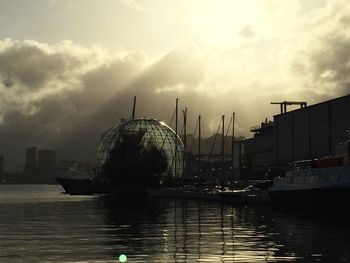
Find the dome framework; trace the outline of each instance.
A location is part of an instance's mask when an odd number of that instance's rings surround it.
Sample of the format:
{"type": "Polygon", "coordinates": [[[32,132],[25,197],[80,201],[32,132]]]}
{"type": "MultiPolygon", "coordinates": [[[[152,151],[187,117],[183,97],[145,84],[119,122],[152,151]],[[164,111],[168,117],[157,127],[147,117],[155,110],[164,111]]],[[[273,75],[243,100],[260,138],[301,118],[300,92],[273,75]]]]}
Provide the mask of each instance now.
{"type": "MultiPolygon", "coordinates": [[[[98,151],[97,162],[98,160],[98,175],[103,174],[105,165],[110,162],[117,162],[116,157],[113,152],[117,146],[124,142],[129,141],[126,152],[135,152],[135,154],[127,153],[127,160],[135,159],[135,156],[151,146],[164,156],[166,162],[166,166],[158,176],[162,178],[171,178],[176,179],[182,177],[184,170],[184,145],[180,137],[166,124],[157,120],[148,118],[141,118],[128,121],[115,126],[106,132],[101,141],[98,151]],[[135,143],[130,143],[131,140],[135,143]]],[[[147,163],[147,157],[143,159],[147,163]]]]}

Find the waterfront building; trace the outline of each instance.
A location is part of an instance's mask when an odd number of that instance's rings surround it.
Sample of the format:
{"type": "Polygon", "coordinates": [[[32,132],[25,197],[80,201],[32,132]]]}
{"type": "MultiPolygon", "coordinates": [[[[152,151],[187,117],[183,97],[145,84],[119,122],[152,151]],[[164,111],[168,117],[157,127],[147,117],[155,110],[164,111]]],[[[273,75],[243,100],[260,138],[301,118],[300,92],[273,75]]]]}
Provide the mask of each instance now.
{"type": "Polygon", "coordinates": [[[26,148],[26,155],[25,172],[28,174],[32,174],[36,172],[37,164],[37,148],[35,147],[30,147],[26,148]]]}
{"type": "Polygon", "coordinates": [[[265,177],[274,173],[274,171],[283,171],[287,169],[288,163],[301,160],[321,158],[325,156],[330,156],[335,154],[336,145],[350,139],[350,119],[348,110],[350,103],[350,95],[340,97],[308,106],[304,103],[297,109],[287,112],[286,108],[287,102],[277,103],[281,105],[281,113],[273,116],[273,122],[263,123],[259,126],[251,129],[254,134],[253,138],[247,139],[242,141],[241,163],[242,171],[246,174],[261,177],[265,177]]]}
{"type": "Polygon", "coordinates": [[[274,149],[273,145],[274,139],[274,122],[265,120],[266,121],[257,126],[251,127],[249,131],[254,132],[253,138],[242,140],[239,148],[241,153],[240,163],[240,169],[241,175],[245,177],[258,178],[265,178],[268,171],[274,164],[274,149]]]}
{"type": "Polygon", "coordinates": [[[50,150],[43,149],[38,151],[38,170],[40,175],[43,176],[47,176],[49,172],[56,164],[56,155],[54,151],[50,150]]]}
{"type": "Polygon", "coordinates": [[[306,107],[274,116],[274,127],[275,143],[274,147],[275,161],[277,165],[283,165],[287,163],[299,160],[318,158],[330,155],[334,155],[335,147],[340,143],[350,139],[349,135],[350,123],[349,111],[350,99],[350,95],[340,97],[306,107]]]}

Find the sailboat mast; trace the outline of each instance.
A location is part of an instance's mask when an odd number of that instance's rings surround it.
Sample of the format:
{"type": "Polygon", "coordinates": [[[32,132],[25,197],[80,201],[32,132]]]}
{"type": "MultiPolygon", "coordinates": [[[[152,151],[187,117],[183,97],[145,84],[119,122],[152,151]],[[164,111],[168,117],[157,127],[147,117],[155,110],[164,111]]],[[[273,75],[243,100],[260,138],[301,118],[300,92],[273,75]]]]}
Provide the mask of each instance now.
{"type": "Polygon", "coordinates": [[[132,120],[134,120],[135,116],[136,102],[136,96],[134,96],[133,107],[132,116],[132,120]]]}
{"type": "Polygon", "coordinates": [[[184,111],[183,109],[184,130],[183,141],[184,145],[184,149],[183,164],[183,172],[185,172],[187,168],[187,108],[186,106],[184,111]]]}
{"type": "Polygon", "coordinates": [[[178,98],[176,98],[176,102],[175,119],[175,157],[174,155],[175,160],[174,164],[175,172],[175,177],[176,179],[178,175],[177,174],[177,154],[178,138],[178,98]]]}
{"type": "Polygon", "coordinates": [[[201,164],[201,115],[199,115],[198,118],[198,172],[200,172],[201,164]]]}
{"type": "Polygon", "coordinates": [[[235,165],[234,156],[235,142],[234,144],[235,128],[235,112],[233,112],[232,121],[232,151],[231,155],[232,159],[232,176],[234,176],[234,167],[235,165]]]}
{"type": "Polygon", "coordinates": [[[222,161],[224,161],[225,147],[225,127],[224,129],[225,123],[224,125],[225,119],[225,115],[222,115],[222,132],[221,147],[221,155],[222,161]]]}

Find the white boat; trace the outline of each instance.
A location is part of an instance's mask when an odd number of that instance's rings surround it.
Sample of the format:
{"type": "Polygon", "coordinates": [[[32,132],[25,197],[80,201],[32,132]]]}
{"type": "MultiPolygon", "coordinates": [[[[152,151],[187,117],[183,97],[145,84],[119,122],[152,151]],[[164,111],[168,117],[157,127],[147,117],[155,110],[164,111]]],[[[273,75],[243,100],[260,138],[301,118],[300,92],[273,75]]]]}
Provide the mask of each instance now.
{"type": "Polygon", "coordinates": [[[271,184],[267,181],[265,182],[264,182],[252,184],[243,189],[239,190],[228,190],[218,191],[217,194],[220,198],[221,201],[225,201],[233,203],[252,204],[267,204],[271,203],[271,201],[268,194],[268,186],[271,184]]]}
{"type": "Polygon", "coordinates": [[[77,167],[67,167],[65,168],[56,168],[52,169],[50,173],[53,178],[61,184],[67,194],[93,194],[93,182],[92,177],[87,170],[78,169],[77,167]]]}
{"type": "Polygon", "coordinates": [[[350,171],[349,158],[350,140],[337,146],[336,155],[313,160],[306,160],[292,163],[293,169],[285,173],[284,177],[276,177],[273,182],[273,186],[269,188],[269,194],[274,205],[286,207],[314,207],[321,208],[345,207],[350,197],[350,171]]]}

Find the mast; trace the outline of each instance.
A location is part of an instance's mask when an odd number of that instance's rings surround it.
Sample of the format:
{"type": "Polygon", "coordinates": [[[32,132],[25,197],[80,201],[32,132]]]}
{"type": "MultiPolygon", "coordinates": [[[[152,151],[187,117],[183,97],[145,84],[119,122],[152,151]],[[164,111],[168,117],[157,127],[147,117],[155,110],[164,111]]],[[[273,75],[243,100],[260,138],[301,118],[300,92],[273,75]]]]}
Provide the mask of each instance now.
{"type": "Polygon", "coordinates": [[[175,119],[175,156],[174,154],[175,161],[174,165],[175,171],[175,178],[177,178],[177,152],[178,136],[177,138],[178,134],[178,98],[176,98],[176,102],[175,119]]]}
{"type": "Polygon", "coordinates": [[[232,121],[233,126],[232,127],[232,151],[231,155],[232,159],[232,176],[234,176],[234,168],[235,164],[234,157],[234,150],[235,146],[234,142],[235,130],[235,112],[233,112],[232,121]]]}
{"type": "Polygon", "coordinates": [[[198,118],[198,172],[200,172],[201,156],[201,115],[199,115],[198,118]]]}
{"type": "Polygon", "coordinates": [[[222,115],[222,132],[221,147],[221,155],[222,161],[224,161],[225,147],[225,131],[224,127],[225,115],[222,115]]]}
{"type": "Polygon", "coordinates": [[[183,171],[184,173],[187,167],[187,107],[185,107],[185,110],[183,110],[184,130],[183,142],[184,144],[184,150],[183,167],[183,171]]]}
{"type": "Polygon", "coordinates": [[[132,120],[134,120],[135,116],[136,102],[136,96],[134,96],[133,107],[132,116],[132,120]]]}

